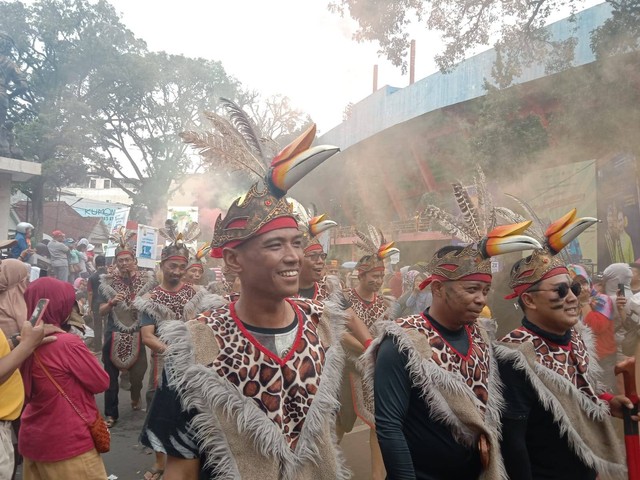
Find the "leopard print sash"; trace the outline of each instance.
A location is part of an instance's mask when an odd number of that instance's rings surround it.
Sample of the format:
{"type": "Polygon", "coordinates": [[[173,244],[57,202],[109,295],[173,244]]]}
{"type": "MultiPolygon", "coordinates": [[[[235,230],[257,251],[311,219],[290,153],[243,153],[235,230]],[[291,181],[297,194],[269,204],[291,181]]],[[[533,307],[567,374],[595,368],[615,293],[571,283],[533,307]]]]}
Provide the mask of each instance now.
{"type": "Polygon", "coordinates": [[[221,377],[232,383],[241,394],[255,402],[260,409],[280,430],[290,448],[294,450],[303,427],[305,419],[320,385],[325,363],[325,357],[328,347],[320,339],[317,328],[323,309],[322,304],[317,301],[296,299],[296,302],[290,301],[296,312],[298,319],[298,331],[295,342],[285,357],[281,358],[261,345],[244,326],[235,313],[235,302],[202,314],[197,320],[205,323],[212,328],[220,349],[219,353],[211,368],[221,377]],[[299,308],[299,303],[306,307],[306,313],[299,308]]]}
{"type": "Polygon", "coordinates": [[[112,309],[111,314],[116,331],[129,334],[139,330],[139,323],[136,309],[132,306],[136,297],[143,295],[153,288],[157,282],[150,272],[138,272],[133,276],[126,279],[121,276],[116,268],[109,270],[108,274],[100,276],[100,291],[109,301],[119,293],[123,293],[125,297],[124,301],[119,303],[112,309]]]}
{"type": "Polygon", "coordinates": [[[460,376],[475,395],[481,402],[480,409],[484,414],[489,397],[488,383],[490,368],[489,347],[475,324],[464,327],[469,340],[469,350],[465,352],[458,352],[444,340],[426,317],[421,314],[399,319],[395,322],[403,328],[416,330],[426,336],[432,351],[431,360],[438,366],[449,372],[460,376]]]}
{"type": "Polygon", "coordinates": [[[595,403],[598,404],[598,397],[595,390],[596,386],[591,384],[587,375],[589,370],[591,360],[583,338],[572,328],[571,340],[567,346],[558,345],[541,337],[522,326],[503,337],[499,342],[513,344],[521,344],[530,343],[534,346],[537,362],[543,366],[569,381],[583,394],[595,403]]]}
{"type": "Polygon", "coordinates": [[[352,307],[357,316],[361,319],[370,330],[376,322],[385,312],[387,307],[382,297],[377,295],[372,303],[368,304],[357,294],[356,290],[354,288],[347,290],[346,295],[347,299],[352,303],[352,307]]]}

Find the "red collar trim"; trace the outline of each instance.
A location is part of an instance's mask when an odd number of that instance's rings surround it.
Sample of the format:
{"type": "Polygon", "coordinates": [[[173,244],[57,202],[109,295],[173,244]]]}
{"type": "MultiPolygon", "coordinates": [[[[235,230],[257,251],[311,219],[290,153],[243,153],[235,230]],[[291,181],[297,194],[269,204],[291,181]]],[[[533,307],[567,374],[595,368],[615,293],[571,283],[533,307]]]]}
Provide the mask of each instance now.
{"type": "Polygon", "coordinates": [[[235,323],[245,337],[249,341],[264,354],[273,360],[282,367],[289,361],[297,349],[302,336],[303,327],[304,325],[303,318],[303,314],[299,307],[294,302],[289,299],[285,299],[292,307],[298,320],[298,327],[295,340],[286,356],[282,359],[261,344],[242,323],[235,310],[235,305],[236,301],[231,302],[229,305],[230,314],[235,323]]]}
{"type": "Polygon", "coordinates": [[[374,293],[374,299],[370,302],[364,299],[360,296],[355,288],[351,289],[355,295],[365,309],[371,308],[376,302],[378,298],[378,295],[374,293]]]}
{"type": "Polygon", "coordinates": [[[446,340],[441,334],[438,330],[422,312],[421,315],[430,328],[436,332],[444,343],[455,353],[459,356],[462,360],[467,361],[469,360],[472,352],[474,343],[471,335],[470,326],[466,325],[463,327],[467,334],[469,344],[467,353],[465,354],[459,351],[446,340]]]}

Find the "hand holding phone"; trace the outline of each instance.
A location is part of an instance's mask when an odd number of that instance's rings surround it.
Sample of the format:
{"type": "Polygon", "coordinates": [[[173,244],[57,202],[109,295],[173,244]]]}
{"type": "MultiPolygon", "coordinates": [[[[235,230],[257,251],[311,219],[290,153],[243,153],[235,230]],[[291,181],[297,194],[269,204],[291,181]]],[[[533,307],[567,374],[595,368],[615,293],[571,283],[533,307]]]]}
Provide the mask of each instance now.
{"type": "Polygon", "coordinates": [[[43,298],[38,301],[38,302],[29,320],[32,326],[38,325],[42,322],[42,318],[44,314],[49,303],[49,299],[43,298]]]}

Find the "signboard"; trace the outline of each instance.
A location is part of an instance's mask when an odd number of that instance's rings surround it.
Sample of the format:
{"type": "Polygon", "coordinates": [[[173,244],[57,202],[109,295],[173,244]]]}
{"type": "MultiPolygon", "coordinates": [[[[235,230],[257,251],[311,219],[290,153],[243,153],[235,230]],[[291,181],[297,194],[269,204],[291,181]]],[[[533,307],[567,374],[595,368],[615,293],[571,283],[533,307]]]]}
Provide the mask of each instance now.
{"type": "MultiPolygon", "coordinates": [[[[597,217],[596,163],[593,159],[589,161],[577,162],[540,170],[537,174],[537,179],[531,196],[524,198],[533,208],[544,224],[548,225],[570,211],[573,207],[577,208],[577,217],[597,217]]],[[[584,258],[595,258],[598,252],[597,235],[598,229],[595,225],[589,228],[564,249],[571,263],[584,263],[584,258]]]]}
{"type": "Polygon", "coordinates": [[[110,225],[110,233],[114,233],[120,227],[126,227],[130,210],[130,206],[125,208],[117,209],[114,213],[112,221],[110,225]]]}
{"type": "MultiPolygon", "coordinates": [[[[125,208],[117,209],[114,213],[112,221],[109,226],[109,230],[110,234],[114,234],[120,227],[126,227],[130,210],[130,206],[125,208]]],[[[110,241],[105,245],[103,245],[103,249],[105,257],[115,257],[115,252],[116,244],[110,241]]]]}
{"type": "Polygon", "coordinates": [[[598,218],[604,222],[598,233],[598,266],[601,271],[612,263],[633,263],[640,254],[640,200],[636,161],[635,155],[621,153],[598,160],[597,188],[598,192],[598,218]]]}
{"type": "Polygon", "coordinates": [[[159,238],[158,229],[154,227],[143,225],[138,225],[137,236],[136,256],[138,260],[138,265],[144,268],[154,268],[155,266],[157,255],[157,251],[156,253],[159,238]]]}
{"type": "Polygon", "coordinates": [[[189,223],[198,222],[198,207],[191,206],[185,207],[180,207],[170,206],[167,210],[167,218],[173,220],[177,225],[179,231],[184,231],[186,227],[189,223]]]}

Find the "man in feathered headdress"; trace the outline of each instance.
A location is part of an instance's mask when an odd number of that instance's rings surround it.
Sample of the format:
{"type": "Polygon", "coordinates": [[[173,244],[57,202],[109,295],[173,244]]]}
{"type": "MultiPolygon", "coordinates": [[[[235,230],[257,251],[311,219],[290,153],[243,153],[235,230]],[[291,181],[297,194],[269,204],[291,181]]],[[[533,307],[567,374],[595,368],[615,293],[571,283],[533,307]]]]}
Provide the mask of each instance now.
{"type": "Polygon", "coordinates": [[[210,251],[210,247],[208,243],[206,243],[196,251],[191,251],[190,256],[189,263],[187,267],[184,279],[185,283],[191,283],[197,285],[201,285],[203,282],[203,278],[205,274],[206,256],[210,251]]]}
{"type": "MultiPolygon", "coordinates": [[[[162,236],[170,242],[161,251],[160,269],[162,277],[160,283],[146,294],[135,299],[134,306],[139,312],[142,338],[143,343],[152,350],[151,357],[152,366],[146,398],[147,405],[151,405],[154,394],[161,384],[163,365],[163,354],[168,346],[157,337],[157,329],[162,323],[177,320],[183,322],[195,318],[197,314],[222,303],[220,299],[206,291],[203,287],[183,282],[190,253],[186,244],[196,240],[200,233],[200,228],[196,222],[189,224],[184,232],[179,232],[175,223],[170,218],[159,231],[162,236]]],[[[150,445],[156,453],[156,460],[147,477],[152,478],[164,469],[165,453],[161,445],[150,445]]],[[[152,414],[148,413],[148,422],[152,414]]]]}
{"type": "Polygon", "coordinates": [[[322,146],[310,147],[316,131],[314,125],[273,159],[265,181],[254,184],[244,196],[233,203],[224,218],[217,218],[212,243],[212,255],[223,258],[226,266],[240,277],[242,292],[237,301],[203,314],[189,324],[167,324],[162,329],[162,338],[170,345],[166,353],[168,387],[159,390],[151,412],[157,406],[163,421],[150,421],[146,428],[149,438],[157,438],[168,451],[166,474],[176,478],[236,478],[272,480],[346,479],[349,475],[335,445],[333,429],[343,357],[340,341],[342,330],[339,308],[309,300],[290,299],[298,293],[300,266],[303,255],[303,239],[290,205],[285,198],[286,191],[307,172],[338,151],[336,147],[322,146]],[[335,310],[336,317],[328,318],[329,310],[335,310]]]}
{"type": "Polygon", "coordinates": [[[478,208],[472,203],[462,184],[454,183],[454,193],[463,214],[463,221],[435,206],[428,207],[426,213],[469,245],[465,246],[446,246],[436,252],[426,269],[432,273],[419,287],[431,286],[433,303],[425,312],[385,323],[382,333],[365,354],[365,382],[374,389],[376,431],[389,478],[436,478],[500,480],[505,479],[499,447],[499,410],[501,403],[500,387],[488,327],[478,318],[486,303],[491,284],[491,256],[540,247],[537,241],[521,234],[531,222],[493,228],[494,208],[481,188],[478,208]]]}
{"type": "MultiPolygon", "coordinates": [[[[379,293],[383,283],[385,266],[384,260],[399,251],[392,242],[387,242],[379,229],[369,225],[369,235],[355,230],[356,235],[359,239],[355,244],[366,253],[355,265],[359,281],[357,286],[346,291],[345,296],[355,314],[366,327],[371,338],[375,337],[377,322],[382,319],[389,305],[379,293]]],[[[349,352],[349,359],[346,370],[347,376],[343,385],[338,428],[347,433],[352,429],[356,416],[360,417],[370,428],[370,445],[372,461],[372,479],[384,479],[384,466],[375,432],[372,392],[364,389],[359,371],[355,366],[357,359],[366,348],[347,334],[344,340],[349,352]]]]}
{"type": "Polygon", "coordinates": [[[516,263],[511,270],[510,287],[514,292],[505,298],[517,298],[524,315],[521,326],[503,337],[495,346],[504,388],[505,409],[502,418],[502,452],[509,477],[521,479],[541,478],[569,480],[592,480],[598,478],[626,478],[622,449],[608,420],[609,414],[621,416],[623,407],[632,408],[632,402],[624,396],[615,396],[600,391],[598,367],[591,330],[578,321],[581,284],[572,282],[566,265],[558,253],[587,228],[596,222],[595,218],[577,218],[574,210],[550,225],[545,232],[539,227],[539,234],[544,246],[516,263]]]}
{"type": "Polygon", "coordinates": [[[110,375],[110,385],[104,396],[104,416],[110,427],[119,419],[118,397],[120,372],[128,372],[130,385],[131,405],[134,410],[140,410],[142,385],[147,368],[147,357],[145,348],[141,341],[140,326],[137,310],[133,306],[134,300],[152,289],[157,283],[152,273],[138,270],[134,247],[129,242],[136,233],[122,228],[109,239],[116,243],[114,266],[107,273],[100,276],[100,285],[97,293],[99,297],[99,317],[107,316],[102,357],[105,370],[110,375]]]}

